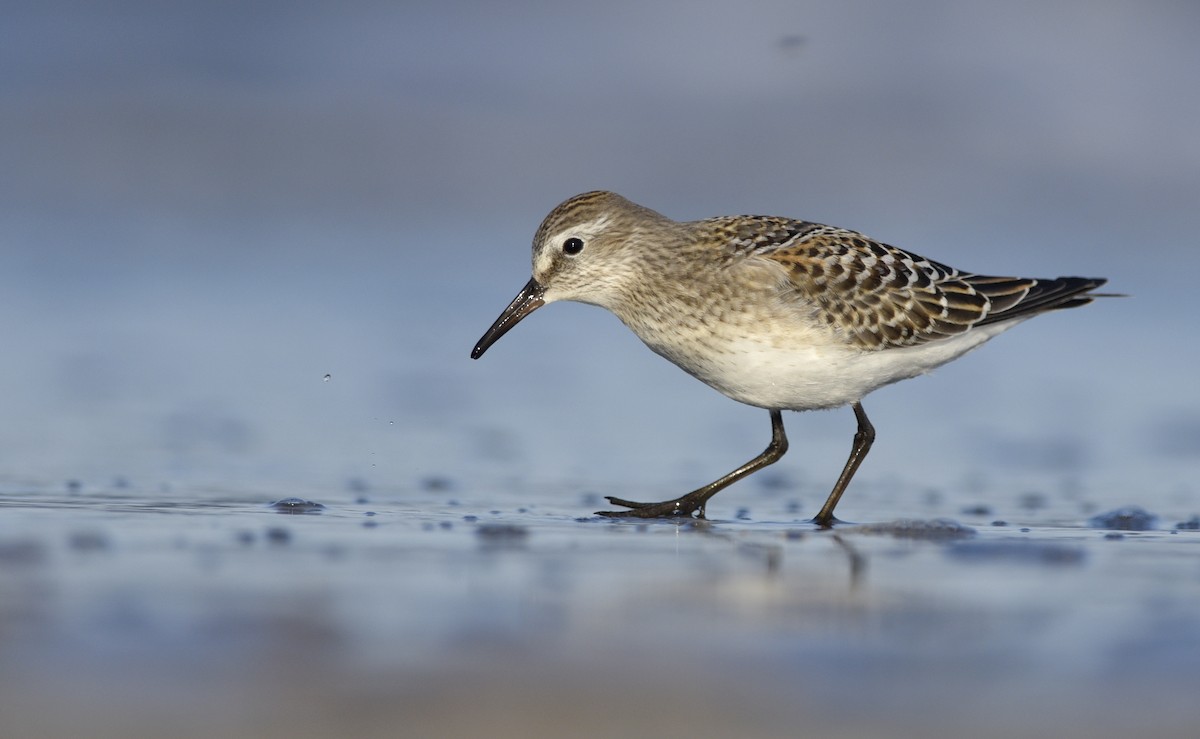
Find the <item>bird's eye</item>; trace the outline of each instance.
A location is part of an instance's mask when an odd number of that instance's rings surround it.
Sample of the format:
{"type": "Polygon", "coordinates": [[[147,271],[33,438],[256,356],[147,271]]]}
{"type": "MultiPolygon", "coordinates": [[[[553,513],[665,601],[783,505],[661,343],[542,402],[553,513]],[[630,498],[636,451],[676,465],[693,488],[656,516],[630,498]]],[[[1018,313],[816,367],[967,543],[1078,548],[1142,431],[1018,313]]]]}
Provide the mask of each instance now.
{"type": "Polygon", "coordinates": [[[564,253],[568,255],[577,255],[583,250],[584,242],[580,239],[576,237],[572,237],[564,240],[562,247],[564,253]]]}

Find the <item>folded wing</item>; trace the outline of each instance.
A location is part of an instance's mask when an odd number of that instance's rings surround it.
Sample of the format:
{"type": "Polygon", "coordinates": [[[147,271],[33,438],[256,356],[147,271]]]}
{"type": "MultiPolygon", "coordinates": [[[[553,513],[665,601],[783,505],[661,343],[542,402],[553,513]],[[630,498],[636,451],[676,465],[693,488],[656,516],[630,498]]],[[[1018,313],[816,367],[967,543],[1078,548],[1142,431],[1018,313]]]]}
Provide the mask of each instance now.
{"type": "Polygon", "coordinates": [[[966,273],[851,231],[809,222],[767,217],[727,221],[729,247],[738,258],[763,258],[783,266],[798,303],[811,309],[816,320],[849,337],[862,349],[873,350],[912,346],[955,336],[978,326],[1025,318],[1041,312],[1086,304],[1094,298],[1087,293],[1105,283],[1105,279],[1073,277],[1046,279],[989,276],[966,273]]]}

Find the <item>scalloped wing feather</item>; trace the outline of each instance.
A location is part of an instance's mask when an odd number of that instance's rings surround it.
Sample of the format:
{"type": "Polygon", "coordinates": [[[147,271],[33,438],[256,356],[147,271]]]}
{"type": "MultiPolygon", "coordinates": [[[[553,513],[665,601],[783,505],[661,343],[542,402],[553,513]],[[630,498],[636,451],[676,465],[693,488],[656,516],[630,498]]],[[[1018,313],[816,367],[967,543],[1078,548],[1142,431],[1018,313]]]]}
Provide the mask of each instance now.
{"type": "Polygon", "coordinates": [[[1085,293],[1103,284],[1105,280],[1074,277],[1043,279],[991,276],[964,273],[940,263],[869,238],[857,232],[804,221],[770,217],[713,218],[707,222],[724,234],[731,255],[747,258],[765,258],[783,267],[797,298],[812,306],[815,318],[865,351],[912,346],[960,335],[976,326],[1027,317],[1043,311],[1083,304],[1092,300],[1085,293]]]}

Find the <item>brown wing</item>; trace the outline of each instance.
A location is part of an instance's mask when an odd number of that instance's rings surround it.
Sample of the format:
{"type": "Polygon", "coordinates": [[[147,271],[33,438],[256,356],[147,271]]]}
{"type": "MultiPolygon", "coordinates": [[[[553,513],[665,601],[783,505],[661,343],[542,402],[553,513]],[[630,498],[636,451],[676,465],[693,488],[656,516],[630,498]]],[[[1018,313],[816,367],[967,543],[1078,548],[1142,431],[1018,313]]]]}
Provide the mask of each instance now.
{"type": "Polygon", "coordinates": [[[976,326],[1018,318],[1047,310],[1090,303],[1091,297],[1084,294],[1104,283],[1103,279],[1068,277],[1046,280],[968,274],[851,231],[808,222],[766,217],[743,217],[726,221],[730,248],[742,256],[767,258],[783,266],[799,296],[814,307],[816,318],[854,341],[860,348],[873,350],[917,345],[960,334],[976,326]]]}

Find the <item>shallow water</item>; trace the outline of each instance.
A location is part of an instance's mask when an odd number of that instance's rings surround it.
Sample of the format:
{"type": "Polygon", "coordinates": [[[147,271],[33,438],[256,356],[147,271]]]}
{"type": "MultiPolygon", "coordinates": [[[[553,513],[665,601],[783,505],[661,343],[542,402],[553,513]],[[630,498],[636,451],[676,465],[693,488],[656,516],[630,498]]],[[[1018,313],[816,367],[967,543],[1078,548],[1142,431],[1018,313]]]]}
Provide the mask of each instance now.
{"type": "Polygon", "coordinates": [[[1200,263],[1200,90],[1196,3],[994,4],[986,9],[930,0],[886,4],[738,2],[694,12],[665,3],[542,4],[446,3],[123,3],[116,14],[106,5],[45,0],[9,10],[0,26],[0,351],[0,737],[259,736],[1194,736],[1200,655],[1200,403],[1192,296],[1200,263]],[[592,187],[611,188],[679,220],[755,211],[844,225],[963,269],[994,273],[1106,275],[1112,291],[1134,295],[1031,321],[930,376],[880,390],[864,402],[879,436],[837,513],[864,526],[820,533],[806,525],[843,465],[854,429],[851,412],[788,414],[789,456],[715,498],[708,525],[598,520],[604,495],[658,501],[711,480],[750,458],[768,442],[767,413],[727,401],[648,352],[614,317],[590,306],[551,305],[473,362],[469,349],[529,276],[529,242],[542,216],[559,200],[592,187]]]}
{"type": "Polygon", "coordinates": [[[324,509],[294,515],[260,493],[231,490],[63,490],[8,486],[0,497],[0,715],[10,736],[244,735],[313,736],[348,730],[364,736],[495,735],[793,736],[799,734],[977,736],[1189,736],[1194,729],[1195,664],[1200,657],[1200,531],[1186,528],[1119,533],[1014,510],[1004,526],[991,511],[961,514],[950,501],[898,500],[921,517],[818,532],[771,488],[745,486],[721,494],[744,505],[738,517],[704,522],[613,522],[588,515],[595,501],[554,490],[333,491],[318,498],[324,509]]]}

